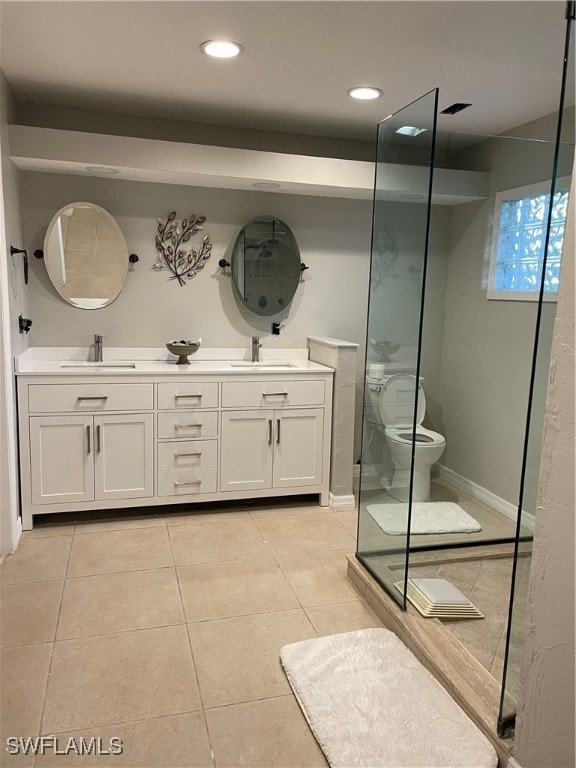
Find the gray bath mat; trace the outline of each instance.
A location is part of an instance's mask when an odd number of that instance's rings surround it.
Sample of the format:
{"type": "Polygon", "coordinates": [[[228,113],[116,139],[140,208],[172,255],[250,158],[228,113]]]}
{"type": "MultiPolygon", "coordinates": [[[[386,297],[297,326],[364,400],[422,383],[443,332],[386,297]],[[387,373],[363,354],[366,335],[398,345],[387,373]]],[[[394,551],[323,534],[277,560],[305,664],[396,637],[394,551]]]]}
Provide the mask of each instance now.
{"type": "Polygon", "coordinates": [[[439,683],[393,633],[385,629],[367,629],[294,643],[281,648],[281,661],[295,695],[317,741],[332,768],[497,768],[497,754],[491,744],[439,683]]]}
{"type": "MultiPolygon", "coordinates": [[[[457,504],[452,502],[416,502],[412,504],[411,529],[411,534],[473,533],[481,531],[483,527],[457,504]]],[[[372,504],[367,506],[367,511],[384,533],[391,535],[406,535],[407,529],[408,503],[372,504]]]]}

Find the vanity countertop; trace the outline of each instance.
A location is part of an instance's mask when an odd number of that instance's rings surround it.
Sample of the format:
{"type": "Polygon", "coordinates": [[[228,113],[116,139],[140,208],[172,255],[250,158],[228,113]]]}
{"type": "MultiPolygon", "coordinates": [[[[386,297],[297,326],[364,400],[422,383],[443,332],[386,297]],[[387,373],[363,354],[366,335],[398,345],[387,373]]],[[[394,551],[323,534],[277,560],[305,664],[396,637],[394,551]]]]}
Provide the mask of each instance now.
{"type": "Polygon", "coordinates": [[[104,359],[101,364],[89,361],[91,356],[87,348],[51,348],[31,347],[15,358],[15,375],[20,376],[51,376],[74,377],[93,375],[110,377],[119,376],[159,376],[222,375],[238,376],[253,375],[291,375],[333,372],[333,368],[308,360],[308,349],[261,349],[259,362],[251,363],[248,350],[241,348],[204,348],[191,357],[188,365],[178,365],[174,356],[162,349],[139,348],[130,349],[109,347],[104,349],[104,359]]]}

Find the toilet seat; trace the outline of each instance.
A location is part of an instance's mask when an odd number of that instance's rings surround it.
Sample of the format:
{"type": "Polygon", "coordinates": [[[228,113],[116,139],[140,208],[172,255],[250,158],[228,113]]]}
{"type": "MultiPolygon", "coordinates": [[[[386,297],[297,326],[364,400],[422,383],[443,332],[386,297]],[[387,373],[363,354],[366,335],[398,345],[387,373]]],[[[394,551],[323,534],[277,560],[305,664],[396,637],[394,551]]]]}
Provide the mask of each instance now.
{"type": "Polygon", "coordinates": [[[412,445],[414,439],[413,435],[416,434],[416,447],[421,448],[445,445],[445,437],[440,434],[418,425],[414,431],[411,427],[400,425],[386,427],[384,431],[387,438],[399,444],[412,445]]]}

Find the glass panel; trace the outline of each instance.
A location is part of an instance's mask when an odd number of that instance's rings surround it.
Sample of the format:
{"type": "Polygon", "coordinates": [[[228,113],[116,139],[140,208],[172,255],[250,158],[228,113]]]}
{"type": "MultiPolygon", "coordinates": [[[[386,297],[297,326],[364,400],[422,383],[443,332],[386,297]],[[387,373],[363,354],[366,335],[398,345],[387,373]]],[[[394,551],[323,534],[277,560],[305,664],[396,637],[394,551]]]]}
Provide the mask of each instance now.
{"type": "Polygon", "coordinates": [[[564,94],[569,98],[575,88],[574,21],[568,20],[567,25],[564,78],[560,104],[560,123],[553,167],[551,191],[553,203],[544,231],[544,247],[547,253],[547,258],[539,277],[538,285],[543,280],[537,312],[531,383],[528,402],[528,412],[519,500],[516,542],[513,565],[509,620],[506,638],[502,687],[498,727],[501,735],[511,735],[514,729],[519,689],[521,657],[523,646],[532,546],[530,541],[520,542],[520,530],[525,520],[534,520],[537,510],[537,494],[547,389],[556,306],[556,302],[544,302],[543,290],[557,290],[560,274],[559,258],[565,227],[556,223],[566,216],[568,193],[556,190],[556,179],[570,175],[574,157],[574,145],[567,142],[574,111],[574,106],[570,107],[572,119],[566,119],[568,110],[564,110],[564,94]]]}
{"type": "Polygon", "coordinates": [[[419,368],[419,341],[423,304],[430,209],[430,198],[438,93],[434,90],[383,121],[378,126],[368,318],[362,454],[357,552],[357,557],[401,605],[405,606],[406,559],[409,542],[409,502],[413,492],[412,476],[419,368]],[[410,437],[394,441],[386,428],[410,437]]]}

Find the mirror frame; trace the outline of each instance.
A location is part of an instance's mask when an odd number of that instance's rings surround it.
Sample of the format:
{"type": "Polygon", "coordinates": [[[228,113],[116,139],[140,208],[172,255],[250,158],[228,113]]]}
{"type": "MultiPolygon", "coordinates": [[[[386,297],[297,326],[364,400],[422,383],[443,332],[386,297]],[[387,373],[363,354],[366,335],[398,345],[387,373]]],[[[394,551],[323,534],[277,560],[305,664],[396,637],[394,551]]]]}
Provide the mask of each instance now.
{"type": "MultiPolygon", "coordinates": [[[[240,304],[248,311],[258,316],[266,317],[280,314],[288,310],[292,302],[301,278],[303,266],[297,241],[290,227],[282,220],[275,216],[267,215],[261,215],[253,218],[244,225],[236,237],[232,250],[230,262],[232,282],[235,294],[240,304]],[[250,302],[246,299],[244,292],[240,285],[240,280],[238,263],[240,258],[238,250],[242,249],[242,257],[245,261],[245,244],[246,232],[250,226],[260,222],[278,225],[286,230],[285,241],[285,246],[291,249],[290,256],[297,265],[294,276],[290,275],[284,277],[275,275],[274,279],[292,280],[292,285],[288,286],[286,296],[268,296],[263,293],[259,299],[266,302],[265,304],[250,302]]],[[[245,284],[247,275],[243,275],[245,284]]]]}
{"type": "Polygon", "coordinates": [[[109,305],[118,298],[125,284],[129,266],[128,251],[128,247],[123,233],[115,218],[106,209],[99,205],[94,203],[83,201],[74,201],[63,206],[54,214],[47,228],[44,240],[44,260],[47,273],[54,290],[57,292],[61,299],[71,306],[78,309],[89,310],[101,309],[109,305]],[[81,306],[62,295],[50,269],[49,250],[49,244],[52,233],[55,226],[60,217],[67,211],[76,207],[84,207],[95,209],[106,216],[113,227],[121,237],[123,242],[123,261],[125,265],[125,271],[120,285],[114,296],[110,297],[102,304],[98,306],[81,306]]]}

